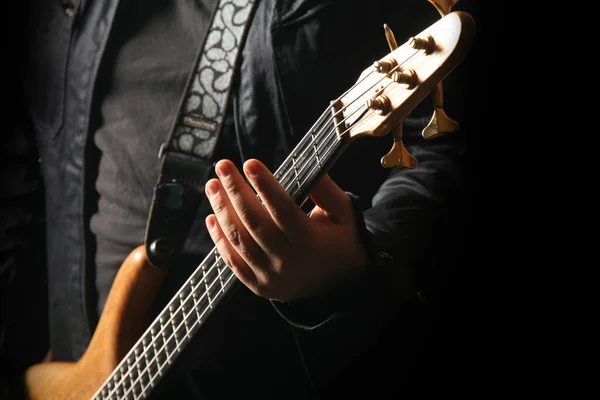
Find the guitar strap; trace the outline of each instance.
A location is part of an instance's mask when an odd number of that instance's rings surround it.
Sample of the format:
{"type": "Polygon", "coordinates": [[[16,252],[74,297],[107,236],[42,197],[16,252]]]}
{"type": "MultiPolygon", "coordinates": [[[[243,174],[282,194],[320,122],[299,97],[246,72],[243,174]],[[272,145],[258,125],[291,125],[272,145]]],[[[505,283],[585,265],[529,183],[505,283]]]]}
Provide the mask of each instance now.
{"type": "Polygon", "coordinates": [[[179,109],[166,142],[162,144],[159,152],[160,170],[151,203],[145,234],[145,246],[148,259],[152,265],[162,268],[172,264],[173,259],[181,249],[194,220],[194,215],[204,197],[204,186],[213,168],[213,155],[222,127],[228,103],[231,85],[238,66],[239,55],[258,0],[218,0],[210,25],[187,82],[185,91],[180,102],[179,109]]]}

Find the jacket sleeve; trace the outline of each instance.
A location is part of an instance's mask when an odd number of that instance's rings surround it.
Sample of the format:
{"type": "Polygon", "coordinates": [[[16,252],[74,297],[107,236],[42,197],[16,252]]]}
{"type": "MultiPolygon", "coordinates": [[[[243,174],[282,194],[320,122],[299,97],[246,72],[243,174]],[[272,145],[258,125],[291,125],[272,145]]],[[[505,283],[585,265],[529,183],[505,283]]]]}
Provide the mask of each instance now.
{"type": "Polygon", "coordinates": [[[461,177],[461,158],[464,148],[463,139],[458,135],[450,135],[427,141],[421,138],[419,131],[404,132],[404,141],[410,153],[416,157],[419,163],[415,169],[393,169],[371,200],[372,206],[362,211],[358,199],[354,197],[358,229],[370,254],[370,262],[361,278],[349,285],[324,297],[294,302],[273,302],[274,307],[292,327],[309,376],[315,386],[323,387],[340,373],[355,368],[359,377],[379,370],[390,361],[395,363],[393,354],[407,349],[401,347],[408,343],[414,343],[414,337],[420,329],[414,322],[417,311],[423,308],[423,276],[430,275],[419,269],[432,268],[431,260],[441,258],[439,241],[446,237],[451,226],[446,224],[448,215],[453,213],[453,204],[458,200],[461,177]],[[356,360],[358,356],[371,358],[372,364],[357,366],[356,360]],[[376,346],[383,346],[386,350],[379,353],[376,346]]]}

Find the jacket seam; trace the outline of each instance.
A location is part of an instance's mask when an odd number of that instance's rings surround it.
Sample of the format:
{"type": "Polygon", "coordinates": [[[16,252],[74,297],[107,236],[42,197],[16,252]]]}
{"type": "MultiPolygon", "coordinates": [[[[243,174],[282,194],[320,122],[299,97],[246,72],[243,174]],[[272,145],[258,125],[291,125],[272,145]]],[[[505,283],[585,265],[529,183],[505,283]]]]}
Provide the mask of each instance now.
{"type": "MultiPolygon", "coordinates": [[[[112,9],[112,15],[105,16],[109,21],[104,33],[97,53],[92,66],[92,74],[87,92],[87,96],[85,110],[86,117],[81,130],[84,134],[84,139],[82,155],[82,173],[81,178],[83,187],[86,187],[87,179],[87,151],[90,141],[90,116],[92,107],[93,97],[97,84],[96,80],[99,70],[99,66],[105,51],[108,38],[114,22],[116,11],[121,3],[117,0],[112,9]]],[[[87,198],[82,191],[79,218],[80,233],[83,246],[80,262],[80,267],[82,270],[81,278],[82,292],[82,310],[85,320],[85,325],[90,341],[95,329],[94,328],[97,322],[92,322],[88,311],[89,303],[87,289],[90,269],[88,264],[89,242],[87,238],[85,224],[87,205],[87,198]]]]}

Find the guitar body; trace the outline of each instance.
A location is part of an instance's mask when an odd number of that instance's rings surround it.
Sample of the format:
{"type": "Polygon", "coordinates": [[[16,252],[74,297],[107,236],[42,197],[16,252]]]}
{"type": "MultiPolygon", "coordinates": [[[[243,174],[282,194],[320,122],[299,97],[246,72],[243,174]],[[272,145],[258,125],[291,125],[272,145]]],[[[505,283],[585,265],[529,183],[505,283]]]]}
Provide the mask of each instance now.
{"type": "Polygon", "coordinates": [[[166,272],[150,265],[146,257],[144,246],[140,246],[130,253],[118,272],[97,327],[87,350],[79,361],[73,363],[65,362],[51,362],[38,364],[31,367],[25,372],[25,397],[30,400],[89,400],[117,366],[149,324],[150,308],[166,272]]]}

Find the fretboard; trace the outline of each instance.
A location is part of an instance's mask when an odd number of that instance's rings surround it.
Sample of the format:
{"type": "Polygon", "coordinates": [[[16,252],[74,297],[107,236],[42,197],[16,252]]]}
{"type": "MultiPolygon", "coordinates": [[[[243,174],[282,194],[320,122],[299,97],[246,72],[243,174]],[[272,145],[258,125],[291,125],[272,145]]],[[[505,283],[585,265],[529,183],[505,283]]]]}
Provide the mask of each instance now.
{"type": "MultiPolygon", "coordinates": [[[[238,281],[231,269],[226,266],[215,247],[199,266],[144,333],[93,397],[93,399],[140,399],[148,397],[150,393],[207,319],[238,281]]],[[[332,165],[345,147],[344,141],[340,140],[340,127],[343,123],[334,124],[333,111],[328,110],[302,139],[274,174],[276,178],[298,205],[305,201],[312,186],[332,165]]]]}

